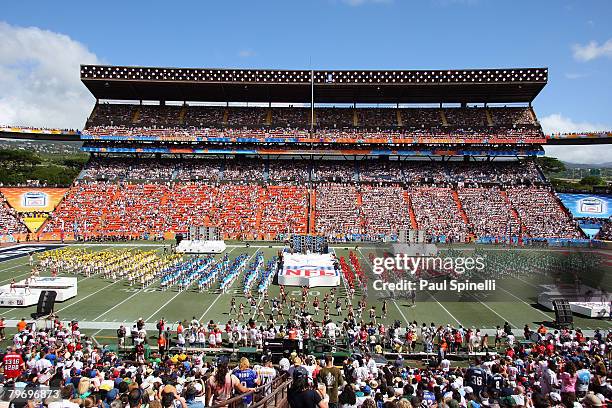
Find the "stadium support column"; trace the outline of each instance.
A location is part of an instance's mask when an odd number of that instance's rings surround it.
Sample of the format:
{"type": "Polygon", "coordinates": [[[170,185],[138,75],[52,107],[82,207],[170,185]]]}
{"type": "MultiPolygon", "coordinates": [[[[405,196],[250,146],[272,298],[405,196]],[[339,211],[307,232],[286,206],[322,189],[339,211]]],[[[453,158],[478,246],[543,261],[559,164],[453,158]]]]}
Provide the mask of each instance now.
{"type": "Polygon", "coordinates": [[[311,132],[313,132],[314,128],[314,70],[311,70],[311,132]]]}

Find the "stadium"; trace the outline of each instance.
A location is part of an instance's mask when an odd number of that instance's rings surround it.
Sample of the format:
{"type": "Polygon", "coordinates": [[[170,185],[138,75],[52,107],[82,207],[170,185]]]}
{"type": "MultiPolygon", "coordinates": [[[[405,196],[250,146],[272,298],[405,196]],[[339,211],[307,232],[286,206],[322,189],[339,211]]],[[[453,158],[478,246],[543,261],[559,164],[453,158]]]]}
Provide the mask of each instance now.
{"type": "MultiPolygon", "coordinates": [[[[548,67],[519,67],[419,70],[188,68],[84,64],[74,73],[95,100],[84,127],[76,130],[1,125],[0,140],[77,145],[83,158],[67,185],[41,183],[33,172],[27,183],[7,181],[0,186],[0,318],[3,401],[39,402],[43,407],[70,400],[78,406],[232,406],[327,407],[502,406],[605,406],[612,393],[605,371],[610,370],[612,237],[610,184],[595,186],[589,193],[558,191],[549,174],[543,152],[547,146],[610,145],[612,132],[544,133],[534,104],[549,82],[548,67]],[[579,388],[576,372],[586,371],[589,380],[579,388]],[[216,386],[224,380],[229,390],[221,396],[216,386]]],[[[26,155],[0,148],[4,168],[31,160],[26,155]]]]}

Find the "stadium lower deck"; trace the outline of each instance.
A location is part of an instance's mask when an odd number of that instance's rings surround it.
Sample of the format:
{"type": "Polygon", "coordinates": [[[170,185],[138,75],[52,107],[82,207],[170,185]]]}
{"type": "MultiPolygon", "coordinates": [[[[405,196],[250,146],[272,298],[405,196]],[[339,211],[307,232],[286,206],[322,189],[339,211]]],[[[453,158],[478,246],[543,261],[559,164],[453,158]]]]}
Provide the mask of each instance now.
{"type": "MultiPolygon", "coordinates": [[[[495,293],[467,292],[456,296],[428,291],[417,291],[414,307],[408,297],[389,297],[390,293],[375,291],[371,285],[374,278],[370,257],[382,255],[389,249],[383,245],[350,246],[346,245],[332,245],[333,253],[348,260],[350,250],[354,252],[368,278],[368,305],[364,312],[365,321],[371,305],[375,305],[379,322],[389,325],[398,320],[403,324],[409,322],[445,324],[492,329],[507,322],[520,334],[525,323],[534,329],[542,322],[553,322],[554,313],[536,306],[540,284],[553,283],[556,279],[571,280],[574,272],[579,275],[583,283],[609,292],[612,288],[612,255],[607,251],[598,250],[568,253],[564,250],[542,249],[520,249],[459,245],[441,247],[443,251],[474,253],[474,250],[488,258],[489,265],[482,277],[497,277],[495,293]],[[573,260],[556,265],[584,265],[565,274],[554,277],[545,272],[544,259],[549,265],[571,256],[573,260]],[[382,299],[388,299],[388,316],[381,320],[382,299]],[[541,265],[543,269],[538,271],[536,265],[541,265]]],[[[242,291],[242,273],[225,294],[220,292],[218,283],[201,294],[194,283],[187,290],[179,291],[176,286],[164,291],[160,289],[158,280],[144,290],[137,284],[131,287],[126,279],[111,280],[98,276],[78,276],[78,294],[75,298],[56,304],[55,311],[62,320],[79,320],[84,333],[95,335],[100,342],[111,340],[120,324],[130,325],[140,317],[152,324],[162,318],[171,323],[196,318],[202,321],[212,321],[223,324],[238,316],[229,314],[231,299],[234,295],[238,304],[245,303],[245,318],[254,316],[242,291]]],[[[226,252],[231,260],[241,254],[247,254],[250,263],[258,250],[262,252],[267,263],[282,248],[276,243],[253,242],[248,249],[243,242],[229,242],[226,252]]],[[[27,256],[0,262],[0,285],[25,278],[31,270],[27,256]]],[[[68,247],[85,247],[94,251],[113,251],[122,248],[156,249],[161,253],[170,243],[139,242],[126,244],[75,244],[68,247]]],[[[13,321],[30,315],[36,307],[20,308],[0,308],[0,316],[7,320],[9,334],[15,331],[13,321]]],[[[612,326],[609,320],[583,318],[575,316],[575,326],[585,330],[606,329],[612,326]]],[[[330,288],[312,288],[309,293],[308,303],[310,310],[315,296],[321,298],[330,288]]],[[[345,317],[346,307],[342,316],[337,316],[334,305],[330,304],[331,319],[339,322],[345,317]]],[[[288,294],[299,300],[301,296],[300,287],[288,288],[288,294]]],[[[278,297],[279,287],[273,283],[269,290],[270,299],[278,297]]],[[[338,290],[339,296],[346,296],[347,290],[342,282],[338,290]]],[[[353,302],[355,306],[363,291],[358,287],[353,302]]],[[[41,276],[48,276],[50,272],[43,272],[41,276]]]]}

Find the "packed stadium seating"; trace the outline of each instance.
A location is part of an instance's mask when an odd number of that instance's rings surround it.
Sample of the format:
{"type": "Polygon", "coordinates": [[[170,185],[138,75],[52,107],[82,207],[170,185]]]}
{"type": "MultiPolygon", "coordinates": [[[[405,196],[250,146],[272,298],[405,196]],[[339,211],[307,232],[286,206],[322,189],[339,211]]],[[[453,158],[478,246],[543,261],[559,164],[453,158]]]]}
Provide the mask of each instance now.
{"type": "Polygon", "coordinates": [[[462,188],[458,189],[458,195],[471,227],[472,232],[479,237],[502,237],[520,234],[520,225],[517,213],[512,208],[505,192],[500,190],[496,187],[490,188],[462,188]]]}
{"type": "Polygon", "coordinates": [[[392,138],[406,138],[423,137],[429,140],[448,140],[463,139],[479,141],[513,140],[517,142],[539,141],[543,139],[542,131],[530,108],[524,107],[498,107],[442,108],[315,108],[314,123],[312,123],[310,109],[302,107],[269,108],[263,107],[237,107],[201,106],[97,104],[89,119],[84,134],[96,136],[108,136],[155,137],[161,140],[194,140],[199,137],[244,137],[260,139],[275,137],[309,137],[310,125],[314,125],[315,136],[334,140],[363,138],[383,141],[392,138]]]}
{"type": "Polygon", "coordinates": [[[98,156],[90,161],[67,196],[44,227],[44,232],[76,231],[81,234],[122,235],[136,237],[160,236],[170,232],[185,232],[190,225],[215,225],[228,237],[274,238],[289,232],[315,232],[338,238],[363,238],[376,239],[412,228],[424,229],[428,236],[456,241],[487,237],[521,236],[539,238],[579,238],[580,233],[544,181],[533,161],[470,162],[456,161],[391,161],[369,160],[353,161],[289,159],[285,160],[241,159],[127,159],[98,156]]]}
{"type": "Polygon", "coordinates": [[[361,214],[363,218],[364,233],[369,236],[375,236],[380,234],[387,235],[397,234],[398,231],[411,229],[411,225],[409,211],[409,201],[408,196],[401,186],[381,186],[363,185],[360,192],[361,198],[361,214]]]}
{"type": "Polygon", "coordinates": [[[14,209],[10,208],[3,197],[0,194],[0,235],[27,233],[28,231],[24,224],[20,221],[18,216],[14,209]]]}
{"type": "Polygon", "coordinates": [[[598,234],[599,239],[611,241],[612,239],[612,221],[611,219],[607,219],[602,225],[602,226],[598,234]]]}
{"type": "Polygon", "coordinates": [[[575,223],[554,194],[549,188],[518,186],[506,189],[512,205],[517,211],[527,234],[532,237],[553,238],[581,238],[578,228],[575,223]]]}
{"type": "Polygon", "coordinates": [[[410,198],[415,215],[418,227],[425,230],[429,234],[437,236],[444,236],[446,241],[463,242],[468,238],[468,229],[467,220],[461,212],[457,202],[453,196],[454,191],[450,188],[438,187],[414,187],[409,190],[410,198]]]}

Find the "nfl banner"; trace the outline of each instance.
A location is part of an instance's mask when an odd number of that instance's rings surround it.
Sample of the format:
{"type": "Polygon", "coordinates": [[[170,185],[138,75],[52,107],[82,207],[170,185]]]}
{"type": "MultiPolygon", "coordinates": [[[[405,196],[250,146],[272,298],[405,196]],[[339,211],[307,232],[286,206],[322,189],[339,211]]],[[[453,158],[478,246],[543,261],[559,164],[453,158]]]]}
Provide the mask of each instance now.
{"type": "Polygon", "coordinates": [[[340,276],[339,271],[335,269],[333,257],[329,254],[292,254],[284,253],[283,269],[279,272],[278,279],[278,284],[288,286],[329,287],[338,286],[340,283],[340,276]]]}

